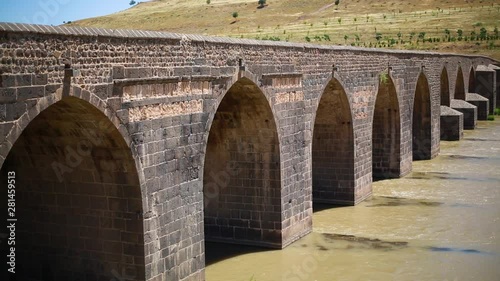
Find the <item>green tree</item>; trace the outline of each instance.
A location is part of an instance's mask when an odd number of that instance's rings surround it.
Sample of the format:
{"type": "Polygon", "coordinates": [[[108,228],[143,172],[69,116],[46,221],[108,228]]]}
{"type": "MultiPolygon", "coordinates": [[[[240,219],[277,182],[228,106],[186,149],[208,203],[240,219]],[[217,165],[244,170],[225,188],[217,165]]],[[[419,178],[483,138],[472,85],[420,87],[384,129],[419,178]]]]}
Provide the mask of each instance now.
{"type": "Polygon", "coordinates": [[[263,8],[266,4],[266,0],[260,0],[258,1],[259,7],[259,8],[263,8]]]}
{"type": "Polygon", "coordinates": [[[335,0],[335,5],[339,6],[338,5],[340,4],[340,0],[335,0]]]}
{"type": "Polygon", "coordinates": [[[132,0],[129,2],[129,5],[135,5],[136,3],[136,1],[132,0]]]}
{"type": "Polygon", "coordinates": [[[236,19],[239,15],[238,12],[233,12],[232,15],[232,17],[236,19]]]}
{"type": "Polygon", "coordinates": [[[348,35],[345,35],[344,38],[346,45],[347,43],[347,41],[349,37],[348,35]]]}
{"type": "Polygon", "coordinates": [[[382,34],[378,32],[375,34],[375,39],[379,42],[382,38],[382,34]]]}
{"type": "Polygon", "coordinates": [[[481,40],[486,40],[488,36],[486,28],[482,27],[480,30],[480,32],[479,36],[481,40]]]}

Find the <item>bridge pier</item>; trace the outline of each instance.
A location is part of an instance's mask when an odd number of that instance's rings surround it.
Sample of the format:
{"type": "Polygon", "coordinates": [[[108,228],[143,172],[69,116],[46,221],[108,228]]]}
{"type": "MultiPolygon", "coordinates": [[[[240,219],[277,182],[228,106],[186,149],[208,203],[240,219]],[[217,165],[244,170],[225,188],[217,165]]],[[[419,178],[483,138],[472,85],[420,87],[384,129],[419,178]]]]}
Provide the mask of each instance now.
{"type": "Polygon", "coordinates": [[[463,128],[467,130],[471,130],[476,128],[477,122],[477,107],[463,100],[452,99],[451,102],[451,108],[462,113],[463,115],[463,128]]]}
{"type": "Polygon", "coordinates": [[[489,105],[489,100],[486,98],[482,96],[475,93],[468,93],[466,99],[467,102],[477,107],[477,119],[480,120],[486,120],[488,119],[489,105]]]}
{"type": "Polygon", "coordinates": [[[494,107],[499,108],[500,108],[500,97],[499,99],[500,91],[500,64],[490,64],[488,67],[494,70],[495,70],[496,80],[496,106],[494,107]]]}
{"type": "Polygon", "coordinates": [[[447,141],[455,141],[463,139],[463,113],[446,106],[441,106],[440,111],[440,139],[447,141]]]}
{"type": "Polygon", "coordinates": [[[496,71],[484,65],[479,65],[476,70],[476,87],[475,92],[480,95],[488,99],[489,101],[489,107],[488,114],[493,114],[495,109],[495,105],[497,104],[496,77],[496,71]]]}

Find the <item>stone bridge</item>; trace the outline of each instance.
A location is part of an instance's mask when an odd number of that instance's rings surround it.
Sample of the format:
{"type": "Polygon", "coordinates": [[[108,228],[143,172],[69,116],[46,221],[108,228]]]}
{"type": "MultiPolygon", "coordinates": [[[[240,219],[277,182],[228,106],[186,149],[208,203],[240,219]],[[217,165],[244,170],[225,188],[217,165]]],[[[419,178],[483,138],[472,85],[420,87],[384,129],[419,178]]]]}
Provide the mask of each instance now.
{"type": "Polygon", "coordinates": [[[464,124],[491,110],[496,102],[496,61],[485,57],[245,40],[141,31],[58,27],[0,23],[0,157],[2,189],[6,198],[14,198],[7,187],[8,172],[15,172],[16,264],[17,280],[204,280],[205,240],[283,248],[312,231],[312,202],[354,205],[372,196],[372,179],[403,177],[412,170],[412,161],[432,158],[439,154],[441,138],[460,139],[464,124]],[[488,99],[468,94],[477,91],[488,99]],[[466,101],[469,97],[477,103],[477,107],[466,101]]]}

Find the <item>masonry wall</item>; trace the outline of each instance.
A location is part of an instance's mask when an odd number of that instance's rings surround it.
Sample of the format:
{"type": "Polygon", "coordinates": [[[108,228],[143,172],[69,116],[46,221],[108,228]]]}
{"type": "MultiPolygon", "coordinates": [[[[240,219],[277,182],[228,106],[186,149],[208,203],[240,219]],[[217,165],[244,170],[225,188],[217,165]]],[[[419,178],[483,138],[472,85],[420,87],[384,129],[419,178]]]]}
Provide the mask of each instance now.
{"type": "Polygon", "coordinates": [[[373,119],[372,148],[372,159],[373,167],[372,174],[375,179],[384,179],[388,178],[399,177],[401,173],[400,168],[400,158],[401,128],[399,104],[396,90],[392,79],[386,72],[385,75],[381,75],[381,81],[378,90],[373,119]]]}
{"type": "Polygon", "coordinates": [[[450,74],[450,89],[455,89],[457,68],[492,63],[489,58],[433,54],[371,50],[243,40],[180,35],[156,32],[103,30],[76,28],[0,24],[0,160],[2,164],[21,133],[37,114],[66,95],[86,100],[108,117],[124,138],[134,160],[141,192],[142,206],[145,280],[204,280],[204,200],[203,185],[206,149],[213,118],[220,102],[234,83],[245,77],[260,88],[269,103],[275,122],[279,142],[280,196],[278,207],[281,235],[279,243],[282,248],[310,232],[312,227],[312,174],[313,129],[320,97],[333,77],[342,84],[351,108],[354,146],[352,204],[358,203],[371,195],[372,169],[372,125],[380,73],[390,68],[398,99],[400,113],[400,176],[410,172],[412,159],[412,108],[417,79],[421,72],[425,72],[429,82],[431,105],[431,155],[436,156],[439,150],[439,121],[440,83],[439,76],[445,64],[450,74]],[[64,85],[62,95],[55,92],[64,85]]]}
{"type": "Polygon", "coordinates": [[[242,79],[231,87],[227,94],[219,105],[210,129],[210,133],[207,146],[204,171],[204,206],[205,236],[206,240],[257,245],[263,245],[281,248],[281,177],[278,133],[271,109],[263,93],[249,79],[242,79]]]}
{"type": "Polygon", "coordinates": [[[350,105],[345,92],[342,86],[337,80],[333,80],[328,85],[320,100],[314,123],[314,130],[312,150],[313,194],[313,200],[317,202],[324,202],[340,204],[352,204],[354,201],[354,149],[352,119],[351,114],[350,105]]]}
{"type": "Polygon", "coordinates": [[[431,107],[430,92],[427,79],[424,74],[421,74],[418,79],[415,91],[415,95],[413,109],[413,126],[412,130],[413,156],[413,160],[423,160],[432,158],[431,152],[432,138],[431,126],[432,122],[431,117],[431,107]]]}
{"type": "MultiPolygon", "coordinates": [[[[127,146],[118,132],[102,113],[85,102],[75,98],[67,98],[55,104],[36,117],[24,131],[11,150],[1,170],[3,177],[9,171],[15,171],[17,180],[16,199],[16,211],[18,222],[16,226],[17,276],[23,280],[98,280],[114,278],[114,274],[119,274],[123,280],[145,280],[142,205],[139,181],[133,160],[127,146]]],[[[8,193],[3,189],[4,197],[8,193]]]]}

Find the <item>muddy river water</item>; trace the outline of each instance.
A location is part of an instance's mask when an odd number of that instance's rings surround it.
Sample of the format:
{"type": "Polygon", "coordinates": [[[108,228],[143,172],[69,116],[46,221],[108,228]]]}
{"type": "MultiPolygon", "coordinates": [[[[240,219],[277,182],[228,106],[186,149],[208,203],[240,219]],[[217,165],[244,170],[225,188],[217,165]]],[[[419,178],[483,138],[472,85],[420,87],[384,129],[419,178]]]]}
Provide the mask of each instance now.
{"type": "Polygon", "coordinates": [[[315,206],[312,233],[282,250],[269,250],[250,247],[208,243],[206,247],[207,257],[206,277],[208,281],[278,281],[385,280],[467,280],[500,281],[500,121],[479,122],[477,130],[465,132],[464,140],[457,142],[441,142],[441,154],[433,160],[413,162],[413,173],[401,179],[378,181],[373,184],[373,198],[354,207],[336,207],[321,205],[315,206]]]}

